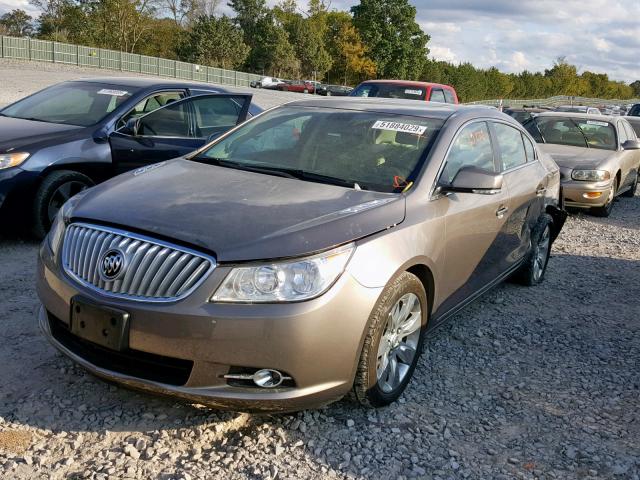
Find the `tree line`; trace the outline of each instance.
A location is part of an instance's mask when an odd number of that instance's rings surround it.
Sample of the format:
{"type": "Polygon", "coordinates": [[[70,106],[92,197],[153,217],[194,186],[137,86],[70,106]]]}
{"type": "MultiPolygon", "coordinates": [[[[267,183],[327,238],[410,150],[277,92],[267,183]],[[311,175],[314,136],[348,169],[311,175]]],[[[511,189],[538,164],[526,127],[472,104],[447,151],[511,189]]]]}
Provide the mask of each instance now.
{"type": "Polygon", "coordinates": [[[325,0],[310,0],[304,9],[294,0],[282,0],[271,8],[262,0],[228,0],[232,15],[220,14],[220,0],[29,0],[42,13],[35,19],[19,8],[0,17],[0,34],[24,36],[123,51],[279,77],[314,79],[323,82],[353,85],[370,78],[391,78],[429,81],[454,85],[462,102],[494,98],[538,98],[561,95],[625,99],[640,95],[640,80],[629,84],[609,79],[607,73],[581,72],[561,57],[545,72],[504,73],[494,67],[486,69],[478,68],[467,62],[458,64],[435,60],[429,57],[429,38],[416,21],[416,8],[406,0],[362,0],[348,11],[333,10],[325,0]]]}

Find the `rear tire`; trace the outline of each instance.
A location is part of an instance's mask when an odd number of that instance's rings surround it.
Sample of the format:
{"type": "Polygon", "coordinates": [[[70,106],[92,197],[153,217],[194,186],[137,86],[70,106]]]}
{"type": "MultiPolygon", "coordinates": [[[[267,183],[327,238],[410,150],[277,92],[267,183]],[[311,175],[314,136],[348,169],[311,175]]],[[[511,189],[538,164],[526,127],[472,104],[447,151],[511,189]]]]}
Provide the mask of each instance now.
{"type": "Polygon", "coordinates": [[[532,232],[531,239],[532,248],[523,264],[515,273],[511,279],[515,282],[527,286],[533,286],[541,283],[544,279],[551,249],[551,243],[553,220],[551,216],[547,214],[542,214],[532,232]]]}
{"type": "Polygon", "coordinates": [[[369,328],[363,346],[353,387],[353,394],[361,404],[370,407],[380,407],[388,405],[398,399],[411,379],[421,352],[424,338],[423,332],[426,325],[428,303],[425,290],[420,280],[414,275],[408,272],[404,272],[387,286],[370,317],[369,328]]]}
{"type": "Polygon", "coordinates": [[[35,237],[39,239],[43,239],[49,231],[52,222],[62,205],[73,196],[81,191],[94,185],[93,181],[85,175],[74,171],[61,170],[55,171],[46,176],[40,185],[36,193],[33,204],[33,217],[32,232],[35,237]]]}

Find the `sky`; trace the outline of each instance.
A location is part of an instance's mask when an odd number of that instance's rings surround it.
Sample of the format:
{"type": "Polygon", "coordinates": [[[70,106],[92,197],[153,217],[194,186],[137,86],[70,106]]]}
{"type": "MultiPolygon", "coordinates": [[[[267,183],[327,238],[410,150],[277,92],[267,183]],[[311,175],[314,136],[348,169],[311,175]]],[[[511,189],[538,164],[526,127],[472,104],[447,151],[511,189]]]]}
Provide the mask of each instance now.
{"type": "MultiPolygon", "coordinates": [[[[409,0],[417,9],[417,21],[431,38],[428,44],[432,58],[454,62],[469,62],[478,67],[495,66],[505,72],[541,71],[552,66],[555,59],[562,56],[582,71],[587,70],[608,74],[612,79],[630,82],[640,79],[640,0],[409,0]]],[[[23,8],[33,15],[38,13],[24,0],[0,0],[0,14],[15,8],[23,8]]],[[[349,9],[357,0],[331,0],[330,9],[349,9]]],[[[221,12],[226,10],[226,0],[221,0],[221,12]]],[[[304,6],[306,0],[299,0],[299,5],[304,6]]],[[[268,0],[269,4],[274,5],[277,0],[268,0]]]]}

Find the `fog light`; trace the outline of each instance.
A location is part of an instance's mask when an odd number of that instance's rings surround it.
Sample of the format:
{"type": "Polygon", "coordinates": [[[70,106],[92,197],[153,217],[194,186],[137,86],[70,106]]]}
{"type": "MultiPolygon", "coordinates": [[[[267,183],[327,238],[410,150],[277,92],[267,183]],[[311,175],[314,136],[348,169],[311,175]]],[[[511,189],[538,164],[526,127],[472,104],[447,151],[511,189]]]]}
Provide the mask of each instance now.
{"type": "Polygon", "coordinates": [[[602,192],[586,192],[581,195],[585,198],[590,199],[592,199],[599,198],[602,194],[602,192]]]}
{"type": "Polygon", "coordinates": [[[286,381],[292,381],[291,377],[287,376],[276,370],[270,369],[261,369],[252,373],[246,372],[230,373],[223,375],[225,379],[242,383],[247,382],[251,382],[256,386],[262,388],[276,388],[286,381]]]}
{"type": "Polygon", "coordinates": [[[257,386],[265,388],[273,388],[278,386],[283,382],[283,377],[278,371],[267,369],[263,369],[254,373],[253,377],[253,381],[257,386]]]}

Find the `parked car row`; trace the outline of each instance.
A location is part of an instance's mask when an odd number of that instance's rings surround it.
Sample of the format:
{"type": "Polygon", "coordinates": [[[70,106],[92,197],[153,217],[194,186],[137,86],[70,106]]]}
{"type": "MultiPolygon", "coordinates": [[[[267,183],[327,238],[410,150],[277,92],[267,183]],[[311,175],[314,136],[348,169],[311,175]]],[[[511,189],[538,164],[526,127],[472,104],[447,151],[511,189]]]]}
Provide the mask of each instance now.
{"type": "Polygon", "coordinates": [[[249,95],[202,91],[194,84],[185,85],[176,98],[168,83],[159,86],[137,79],[65,83],[77,99],[46,105],[64,94],[53,87],[1,110],[1,122],[29,122],[50,129],[32,143],[17,125],[0,149],[0,191],[14,191],[16,178],[28,173],[33,178],[24,198],[38,212],[36,233],[52,225],[40,249],[37,274],[38,321],[46,337],[60,351],[96,375],[135,388],[235,410],[290,411],[328,403],[350,393],[364,405],[379,407],[395,401],[407,387],[420,356],[425,335],[479,296],[508,277],[530,287],[543,281],[553,243],[566,219],[565,204],[609,215],[616,195],[632,193],[638,179],[640,143],[629,122],[623,118],[569,112],[537,113],[524,125],[494,108],[457,105],[455,91],[442,85],[389,81],[364,82],[347,98],[306,98],[260,113],[249,95]],[[54,178],[63,192],[44,199],[54,178]],[[145,104],[160,94],[157,108],[145,104]]]}
{"type": "Polygon", "coordinates": [[[264,77],[259,81],[254,81],[249,84],[253,88],[261,88],[273,90],[286,91],[309,94],[317,94],[325,96],[347,96],[353,89],[352,87],[340,85],[324,84],[320,82],[309,80],[284,80],[273,77],[264,77]]]}

